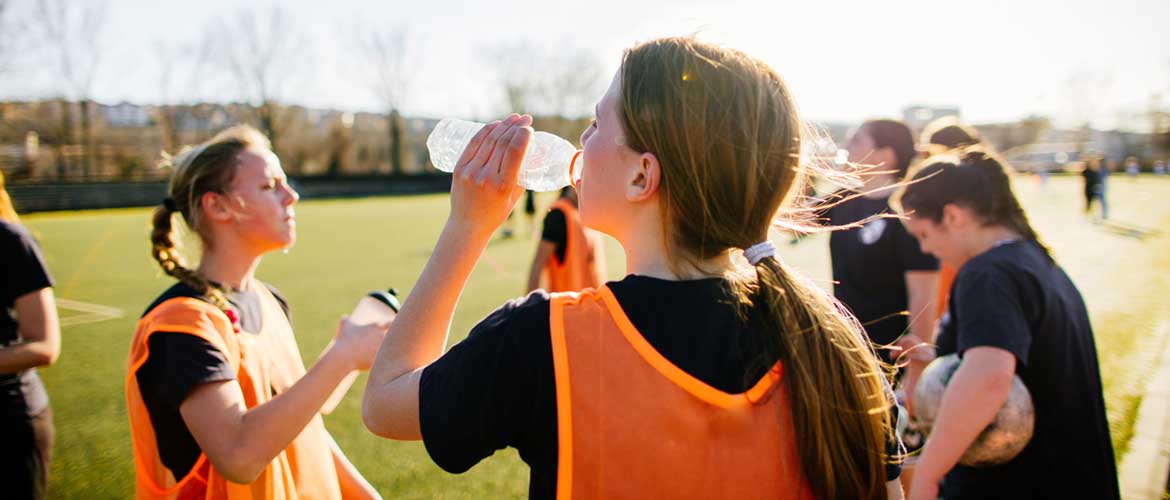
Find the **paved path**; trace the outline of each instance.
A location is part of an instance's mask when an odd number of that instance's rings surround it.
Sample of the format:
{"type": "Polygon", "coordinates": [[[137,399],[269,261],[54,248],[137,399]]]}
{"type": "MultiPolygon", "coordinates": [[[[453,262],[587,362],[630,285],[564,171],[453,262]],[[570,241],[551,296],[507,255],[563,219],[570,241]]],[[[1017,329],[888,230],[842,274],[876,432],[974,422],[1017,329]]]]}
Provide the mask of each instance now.
{"type": "MultiPolygon", "coordinates": [[[[1127,453],[1119,465],[1119,479],[1123,498],[1129,500],[1155,500],[1164,498],[1170,466],[1170,342],[1167,342],[1162,351],[1157,368],[1148,380],[1147,388],[1139,408],[1132,439],[1129,444],[1127,453]]],[[[1161,329],[1170,328],[1170,318],[1160,324],[1161,329]]]]}

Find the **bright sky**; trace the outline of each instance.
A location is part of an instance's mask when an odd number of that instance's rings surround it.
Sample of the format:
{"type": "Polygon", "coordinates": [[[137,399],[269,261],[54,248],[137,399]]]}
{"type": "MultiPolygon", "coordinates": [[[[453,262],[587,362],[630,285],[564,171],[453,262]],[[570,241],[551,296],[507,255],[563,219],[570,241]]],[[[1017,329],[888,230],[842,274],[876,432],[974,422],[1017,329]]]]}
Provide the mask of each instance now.
{"type": "MultiPolygon", "coordinates": [[[[414,56],[420,61],[403,110],[407,116],[454,116],[482,118],[504,109],[497,69],[490,67],[484,53],[503,42],[525,40],[546,47],[580,46],[593,52],[606,67],[596,93],[601,94],[625,47],[654,37],[694,33],[764,59],[786,79],[806,119],[853,122],[872,116],[899,116],[902,106],[920,104],[960,107],[965,119],[976,123],[1012,120],[1033,114],[1051,116],[1063,125],[1090,115],[1098,127],[1141,128],[1140,116],[1154,104],[1170,110],[1170,0],[994,0],[972,1],[774,0],[690,1],[602,0],[562,2],[547,0],[442,0],[346,1],[288,0],[281,3],[293,17],[295,28],[305,32],[312,71],[289,85],[288,100],[310,106],[357,110],[378,110],[378,101],[352,70],[342,28],[355,18],[408,27],[415,37],[414,56]]],[[[154,48],[162,40],[172,44],[194,43],[214,17],[228,15],[252,3],[241,0],[205,0],[200,3],[151,0],[110,0],[105,43],[109,57],[103,63],[96,90],[98,101],[154,103],[164,99],[156,84],[162,63],[154,48]]],[[[0,80],[0,98],[35,98],[56,94],[52,80],[28,71],[19,77],[0,80]]],[[[194,99],[232,100],[233,90],[219,86],[202,96],[178,97],[182,102],[194,99]]]]}

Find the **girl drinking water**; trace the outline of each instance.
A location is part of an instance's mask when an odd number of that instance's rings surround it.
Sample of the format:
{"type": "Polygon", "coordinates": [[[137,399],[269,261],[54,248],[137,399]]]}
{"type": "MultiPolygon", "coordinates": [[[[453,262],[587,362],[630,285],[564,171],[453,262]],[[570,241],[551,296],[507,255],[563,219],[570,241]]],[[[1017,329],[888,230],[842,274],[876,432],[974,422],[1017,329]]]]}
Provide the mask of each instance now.
{"type": "Polygon", "coordinates": [[[531,133],[531,117],[513,115],[484,127],[464,150],[452,180],[451,212],[429,261],[377,354],[363,400],[364,424],[377,435],[398,440],[422,440],[433,461],[449,472],[463,472],[501,448],[514,447],[531,469],[530,498],[887,498],[887,482],[898,475],[888,470],[889,399],[878,362],[859,327],[826,293],[797,276],[778,257],[767,236],[800,182],[801,127],[794,104],[777,72],[743,53],[687,38],[665,38],[630,48],[583,137],[585,166],[578,187],[582,223],[617,239],[626,253],[627,277],[592,290],[550,295],[540,291],[504,304],[474,327],[466,339],[444,353],[455,305],[490,236],[522,193],[515,180],[531,133]]]}

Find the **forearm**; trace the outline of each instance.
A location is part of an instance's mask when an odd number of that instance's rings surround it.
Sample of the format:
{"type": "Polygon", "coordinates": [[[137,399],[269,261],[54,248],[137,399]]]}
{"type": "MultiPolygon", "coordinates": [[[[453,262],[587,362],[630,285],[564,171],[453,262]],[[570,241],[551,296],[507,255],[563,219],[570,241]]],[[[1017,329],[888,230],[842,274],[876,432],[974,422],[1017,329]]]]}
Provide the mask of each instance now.
{"type": "Polygon", "coordinates": [[[904,497],[904,493],[900,481],[896,480],[886,482],[887,496],[887,500],[902,500],[904,497]]]}
{"type": "Polygon", "coordinates": [[[47,340],[40,341],[22,342],[0,348],[0,374],[15,374],[31,368],[48,365],[54,362],[60,347],[47,340]]]}
{"type": "Polygon", "coordinates": [[[363,419],[368,428],[376,434],[397,439],[417,439],[420,433],[417,412],[417,382],[423,368],[443,354],[454,310],[468,277],[486,246],[490,233],[476,233],[449,222],[444,228],[435,249],[377,353],[363,397],[363,419]]]}
{"type": "Polygon", "coordinates": [[[14,302],[14,309],[19,320],[18,331],[20,342],[6,347],[0,347],[0,374],[14,374],[31,368],[52,364],[57,359],[60,349],[60,330],[55,303],[55,298],[51,288],[46,287],[20,296],[14,302]]]}
{"type": "Polygon", "coordinates": [[[379,386],[438,359],[444,349],[455,307],[471,272],[485,248],[490,234],[475,234],[449,222],[444,228],[433,253],[385,338],[370,371],[370,385],[379,386]]]}
{"type": "Polygon", "coordinates": [[[937,289],[938,273],[931,271],[913,271],[906,273],[907,291],[907,308],[910,315],[909,320],[909,335],[914,344],[923,342],[932,343],[937,315],[935,304],[937,289]]]}
{"type": "Polygon", "coordinates": [[[543,269],[543,262],[538,260],[534,260],[529,274],[525,293],[529,293],[539,288],[540,288],[540,280],[543,269]]]}
{"type": "Polygon", "coordinates": [[[926,342],[927,343],[933,343],[934,339],[934,332],[937,316],[935,313],[934,303],[931,297],[911,296],[908,304],[910,312],[912,310],[911,322],[909,326],[909,332],[913,336],[916,343],[926,342]]]}
{"type": "Polygon", "coordinates": [[[257,477],[268,463],[291,443],[318,414],[320,408],[339,382],[352,369],[344,361],[327,353],[307,371],[305,375],[287,390],[266,403],[245,410],[240,399],[211,396],[204,400],[198,393],[192,393],[180,408],[186,422],[213,464],[227,479],[241,483],[249,483],[257,477]],[[238,417],[225,420],[200,421],[200,413],[206,414],[213,411],[239,412],[238,417]],[[217,401],[230,406],[217,409],[213,406],[217,401]]]}
{"type": "Polygon", "coordinates": [[[983,430],[989,425],[1006,400],[1011,386],[1012,372],[994,371],[967,358],[953,376],[947,386],[927,442],[915,471],[915,483],[922,481],[936,482],[951,469],[983,430]]]}

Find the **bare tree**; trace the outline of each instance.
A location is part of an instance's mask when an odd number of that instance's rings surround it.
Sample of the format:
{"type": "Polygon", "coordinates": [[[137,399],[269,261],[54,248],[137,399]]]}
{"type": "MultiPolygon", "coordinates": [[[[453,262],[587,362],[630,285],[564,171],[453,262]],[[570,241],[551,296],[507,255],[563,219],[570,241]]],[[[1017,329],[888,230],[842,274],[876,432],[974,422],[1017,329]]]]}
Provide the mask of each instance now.
{"type": "Polygon", "coordinates": [[[1112,75],[1106,71],[1083,68],[1072,72],[1066,80],[1063,90],[1063,97],[1065,113],[1072,123],[1082,128],[1077,140],[1080,149],[1085,149],[1090,139],[1090,124],[1100,114],[1105,96],[1112,85],[1112,75]]]}
{"type": "Polygon", "coordinates": [[[282,132],[283,120],[280,102],[285,99],[288,91],[304,75],[310,59],[303,34],[294,28],[291,17],[282,7],[262,11],[246,9],[214,21],[209,25],[207,39],[217,41],[213,50],[219,65],[229,73],[237,89],[255,106],[260,129],[276,147],[282,132]]]}
{"type": "Polygon", "coordinates": [[[568,43],[552,48],[542,47],[531,41],[523,40],[502,43],[493,47],[488,55],[502,87],[507,111],[539,115],[545,118],[541,125],[562,136],[571,136],[575,131],[575,119],[592,114],[592,105],[601,93],[602,65],[595,55],[586,49],[568,43]]]}
{"type": "Polygon", "coordinates": [[[415,40],[405,27],[390,25],[384,26],[364,21],[359,17],[355,19],[351,27],[343,27],[348,33],[352,47],[360,62],[357,71],[365,81],[370,92],[374,94],[387,114],[387,123],[391,172],[396,175],[403,173],[403,125],[400,109],[406,98],[417,64],[414,53],[415,40]]]}
{"type": "Polygon", "coordinates": [[[583,48],[570,45],[564,45],[556,51],[546,54],[542,63],[542,77],[538,84],[538,91],[546,113],[557,117],[557,127],[550,131],[571,139],[579,131],[577,121],[580,117],[591,116],[593,105],[602,93],[603,71],[601,62],[595,54],[583,48]]]}
{"type": "Polygon", "coordinates": [[[543,74],[541,64],[545,56],[539,46],[529,40],[502,42],[487,49],[487,59],[491,62],[503,91],[504,103],[508,112],[537,114],[542,91],[540,80],[543,74]]]}
{"type": "Polygon", "coordinates": [[[39,0],[31,23],[39,35],[55,70],[56,79],[61,85],[62,105],[60,142],[58,146],[58,162],[64,162],[64,144],[72,134],[72,116],[71,103],[76,102],[80,115],[79,122],[81,130],[82,160],[81,165],[83,175],[90,176],[95,146],[92,135],[92,124],[90,114],[92,110],[92,95],[106,49],[103,38],[105,25],[106,1],[99,0],[77,4],[63,0],[39,0]]]}
{"type": "Polygon", "coordinates": [[[24,40],[19,36],[27,31],[27,27],[17,11],[15,2],[11,0],[0,0],[0,76],[11,73],[17,58],[21,51],[24,40]]]}
{"type": "Polygon", "coordinates": [[[158,64],[157,85],[160,101],[158,117],[166,143],[163,148],[173,153],[182,146],[182,140],[180,129],[180,104],[185,101],[189,102],[198,100],[204,83],[208,80],[203,71],[210,63],[214,44],[207,37],[190,44],[170,44],[160,39],[154,46],[158,64]]]}
{"type": "Polygon", "coordinates": [[[601,90],[600,86],[603,76],[602,64],[594,53],[583,48],[571,46],[566,46],[545,58],[543,87],[542,91],[545,102],[551,112],[569,119],[591,115],[594,102],[600,97],[601,90]]]}

